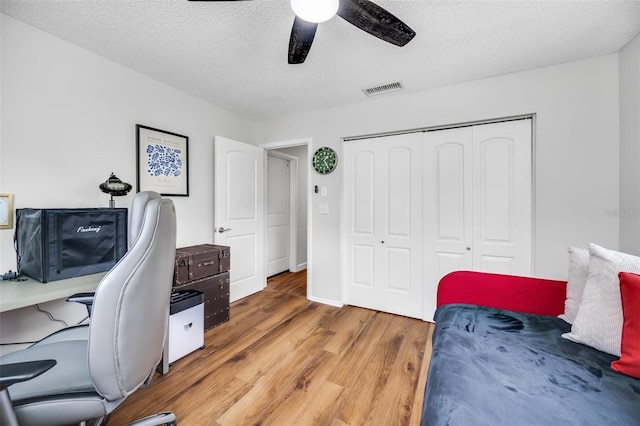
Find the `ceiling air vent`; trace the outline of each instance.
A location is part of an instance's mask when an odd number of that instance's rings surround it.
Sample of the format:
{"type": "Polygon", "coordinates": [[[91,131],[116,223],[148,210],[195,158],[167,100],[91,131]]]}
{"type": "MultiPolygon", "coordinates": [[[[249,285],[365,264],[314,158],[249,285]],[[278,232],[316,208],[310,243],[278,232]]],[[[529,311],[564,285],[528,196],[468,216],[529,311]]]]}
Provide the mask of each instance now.
{"type": "Polygon", "coordinates": [[[367,96],[371,96],[378,95],[395,91],[402,90],[403,88],[401,82],[395,82],[393,83],[385,84],[373,87],[363,89],[363,91],[367,96]]]}

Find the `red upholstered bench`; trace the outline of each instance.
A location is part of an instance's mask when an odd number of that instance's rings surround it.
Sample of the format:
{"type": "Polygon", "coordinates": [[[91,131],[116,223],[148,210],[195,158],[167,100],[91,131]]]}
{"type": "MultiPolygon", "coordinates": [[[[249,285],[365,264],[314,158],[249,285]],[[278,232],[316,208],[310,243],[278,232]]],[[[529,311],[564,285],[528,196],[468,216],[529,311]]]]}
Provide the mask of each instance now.
{"type": "Polygon", "coordinates": [[[437,306],[454,303],[461,303],[478,305],[526,313],[557,316],[563,313],[566,294],[566,281],[562,281],[528,277],[496,274],[468,271],[457,271],[444,276],[439,283],[437,295],[437,306]]]}

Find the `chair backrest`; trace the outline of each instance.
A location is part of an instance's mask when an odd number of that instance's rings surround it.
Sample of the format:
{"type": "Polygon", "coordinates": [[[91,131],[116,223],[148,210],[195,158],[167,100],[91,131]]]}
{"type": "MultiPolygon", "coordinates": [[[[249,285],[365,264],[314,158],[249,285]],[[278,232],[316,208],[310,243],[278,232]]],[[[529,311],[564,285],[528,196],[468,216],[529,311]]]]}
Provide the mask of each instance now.
{"type": "Polygon", "coordinates": [[[143,212],[139,234],[126,254],[105,276],[96,290],[89,334],[89,367],[91,376],[97,391],[108,400],[121,399],[137,389],[153,371],[161,358],[167,329],[176,244],[176,217],[172,200],[153,197],[147,202],[143,212]]]}
{"type": "Polygon", "coordinates": [[[159,193],[152,191],[144,191],[138,193],[135,195],[131,205],[128,226],[128,246],[131,247],[135,242],[140,232],[144,215],[145,208],[148,202],[153,199],[159,199],[162,197],[159,193]]]}

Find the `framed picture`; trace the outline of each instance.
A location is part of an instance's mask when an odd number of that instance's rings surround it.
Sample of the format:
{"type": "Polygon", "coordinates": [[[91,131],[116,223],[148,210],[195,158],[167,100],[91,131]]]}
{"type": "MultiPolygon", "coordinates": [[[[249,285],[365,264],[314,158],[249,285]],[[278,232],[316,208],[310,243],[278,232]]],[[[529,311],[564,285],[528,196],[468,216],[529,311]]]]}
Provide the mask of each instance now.
{"type": "Polygon", "coordinates": [[[0,229],[9,229],[13,227],[13,194],[0,193],[0,229]]]}
{"type": "Polygon", "coordinates": [[[163,195],[172,196],[189,196],[188,149],[188,138],[189,137],[137,124],[136,129],[137,155],[137,191],[155,191],[163,195]]]}

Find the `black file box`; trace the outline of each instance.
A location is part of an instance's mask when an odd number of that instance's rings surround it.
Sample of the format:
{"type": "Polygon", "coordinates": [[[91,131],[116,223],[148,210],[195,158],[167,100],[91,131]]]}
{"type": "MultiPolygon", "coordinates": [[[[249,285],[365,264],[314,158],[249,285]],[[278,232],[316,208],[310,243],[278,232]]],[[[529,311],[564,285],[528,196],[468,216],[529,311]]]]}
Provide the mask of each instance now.
{"type": "Polygon", "coordinates": [[[18,272],[43,283],[106,271],[112,268],[127,251],[127,208],[45,209],[25,208],[16,210],[16,228],[14,238],[16,247],[18,272]]]}

